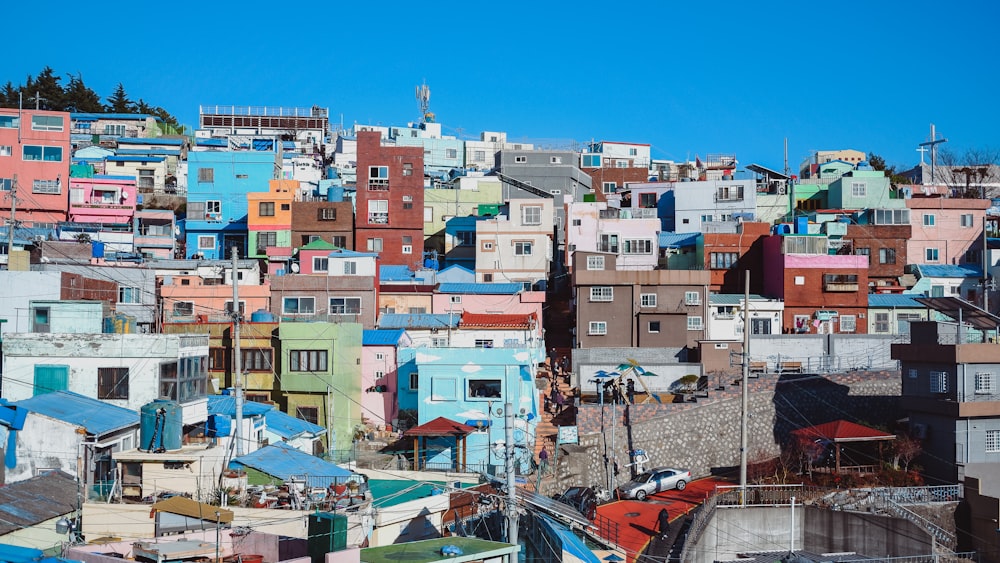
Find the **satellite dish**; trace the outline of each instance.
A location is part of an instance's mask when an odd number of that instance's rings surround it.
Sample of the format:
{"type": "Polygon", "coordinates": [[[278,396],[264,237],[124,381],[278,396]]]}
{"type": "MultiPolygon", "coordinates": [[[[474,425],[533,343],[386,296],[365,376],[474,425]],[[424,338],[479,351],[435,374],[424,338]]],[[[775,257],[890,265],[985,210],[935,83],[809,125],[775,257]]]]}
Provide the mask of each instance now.
{"type": "Polygon", "coordinates": [[[298,263],[292,262],[290,268],[293,273],[297,273],[300,271],[300,267],[298,263]]]}
{"type": "Polygon", "coordinates": [[[127,191],[123,190],[121,195],[122,199],[123,199],[127,200],[129,196],[127,191]]]}

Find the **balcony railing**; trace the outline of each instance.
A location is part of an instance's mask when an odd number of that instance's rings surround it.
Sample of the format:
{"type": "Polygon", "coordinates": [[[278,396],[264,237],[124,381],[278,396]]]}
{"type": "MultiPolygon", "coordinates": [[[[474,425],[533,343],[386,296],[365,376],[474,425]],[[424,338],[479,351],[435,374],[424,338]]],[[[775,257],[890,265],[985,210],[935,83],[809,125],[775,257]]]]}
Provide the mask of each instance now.
{"type": "Polygon", "coordinates": [[[369,213],[368,220],[368,224],[388,224],[388,213],[369,213]]]}
{"type": "Polygon", "coordinates": [[[824,291],[829,292],[857,292],[859,289],[859,283],[850,283],[828,282],[824,284],[824,291]]]}
{"type": "Polygon", "coordinates": [[[389,191],[389,180],[385,178],[370,178],[368,181],[368,191],[389,191]]]}

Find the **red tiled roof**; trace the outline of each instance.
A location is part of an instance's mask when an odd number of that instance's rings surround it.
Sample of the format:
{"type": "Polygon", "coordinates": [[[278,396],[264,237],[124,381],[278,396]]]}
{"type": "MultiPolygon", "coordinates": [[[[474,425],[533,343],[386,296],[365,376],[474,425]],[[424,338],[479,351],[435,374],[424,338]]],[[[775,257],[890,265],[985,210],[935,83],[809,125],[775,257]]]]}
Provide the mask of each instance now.
{"type": "Polygon", "coordinates": [[[823,424],[794,430],[793,434],[803,437],[812,437],[823,438],[837,442],[853,441],[886,440],[894,439],[895,435],[886,433],[869,427],[843,420],[838,420],[823,424]]]}
{"type": "Polygon", "coordinates": [[[476,431],[476,429],[470,426],[443,417],[439,417],[424,424],[409,429],[402,435],[411,437],[416,436],[453,436],[466,435],[476,431]]]}
{"type": "Polygon", "coordinates": [[[459,325],[460,328],[491,328],[514,329],[530,329],[535,316],[534,313],[528,314],[481,314],[464,312],[462,315],[459,325]]]}

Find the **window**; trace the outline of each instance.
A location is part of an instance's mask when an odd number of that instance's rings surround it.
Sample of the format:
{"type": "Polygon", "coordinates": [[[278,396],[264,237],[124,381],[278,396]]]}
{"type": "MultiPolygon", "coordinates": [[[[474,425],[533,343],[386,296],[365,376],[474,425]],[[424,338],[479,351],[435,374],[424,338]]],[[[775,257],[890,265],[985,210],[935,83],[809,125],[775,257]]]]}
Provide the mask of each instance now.
{"type": "Polygon", "coordinates": [[[63,152],[62,147],[58,147],[31,145],[24,145],[22,151],[22,159],[26,161],[37,161],[60,162],[62,161],[63,152]]]}
{"type": "Polygon", "coordinates": [[[634,148],[629,148],[628,151],[629,156],[637,156],[637,149],[633,147],[634,148]]]}
{"type": "Polygon", "coordinates": [[[920,372],[916,369],[911,369],[913,368],[909,369],[908,370],[907,374],[909,379],[917,379],[920,372]]]}
{"type": "Polygon", "coordinates": [[[141,303],[140,294],[140,289],[136,287],[119,286],[119,290],[118,303],[123,304],[134,304],[141,303]]]}
{"type": "Polygon", "coordinates": [[[10,115],[0,115],[0,128],[10,128],[15,129],[19,127],[19,117],[10,115]]]}
{"type": "Polygon", "coordinates": [[[502,382],[498,379],[491,379],[489,380],[470,380],[468,383],[468,398],[500,398],[502,390],[502,382]]]}
{"type": "Polygon", "coordinates": [[[904,225],[910,223],[909,213],[909,209],[877,209],[871,211],[874,224],[891,224],[904,225]]]}
{"type": "Polygon", "coordinates": [[[896,264],[896,253],[895,249],[889,248],[880,248],[879,251],[879,264],[896,264]]]}
{"type": "Polygon", "coordinates": [[[205,203],[205,214],[208,219],[218,219],[221,214],[221,200],[207,200],[205,203]]]}
{"type": "Polygon", "coordinates": [[[948,373],[939,371],[931,371],[929,380],[931,393],[948,393],[948,373]]]}
{"type": "Polygon", "coordinates": [[[624,239],[623,254],[629,255],[652,254],[652,241],[648,239],[624,239]]]}
{"type": "Polygon", "coordinates": [[[866,182],[852,182],[851,187],[851,193],[852,197],[859,198],[863,198],[867,196],[866,182]]]}
{"type": "Polygon", "coordinates": [[[875,313],[875,333],[888,333],[890,329],[889,313],[875,313]]]}
{"type": "Polygon", "coordinates": [[[839,317],[840,328],[840,332],[845,333],[852,333],[856,331],[856,317],[853,315],[843,315],[839,317]]]}
{"type": "Polygon", "coordinates": [[[0,145],[0,157],[8,157],[12,156],[12,145],[0,145]]]}
{"type": "Polygon", "coordinates": [[[475,231],[458,231],[455,235],[455,242],[456,246],[471,246],[475,244],[475,231]]]}
{"type": "Polygon", "coordinates": [[[602,192],[606,194],[617,193],[617,182],[602,182],[602,192]]]}
{"type": "Polygon", "coordinates": [[[930,226],[935,226],[936,222],[936,216],[933,214],[929,214],[925,213],[923,216],[923,226],[927,227],[930,226]]]}
{"type": "Polygon", "coordinates": [[[618,254],[619,250],[619,238],[617,234],[600,234],[600,241],[598,247],[598,251],[607,253],[618,254]]]}
{"type": "Polygon", "coordinates": [[[607,335],[607,323],[604,321],[590,321],[588,327],[588,335],[607,335]]]}
{"type": "Polygon", "coordinates": [[[193,309],[194,305],[193,302],[180,301],[174,303],[173,308],[173,316],[189,316],[193,315],[193,309]]]}
{"type": "Polygon", "coordinates": [[[990,394],[995,393],[994,374],[989,372],[977,372],[975,375],[975,394],[990,394]]]}
{"type": "Polygon", "coordinates": [[[259,202],[258,206],[259,216],[264,217],[273,217],[275,214],[275,202],[259,202]]]}
{"type": "Polygon", "coordinates": [[[589,271],[601,271],[605,269],[605,256],[587,256],[587,260],[586,269],[589,271]]]}
{"type": "Polygon", "coordinates": [[[551,156],[550,159],[550,164],[560,164],[563,162],[562,161],[561,157],[557,156],[551,156]]]}
{"type": "Polygon", "coordinates": [[[657,208],[657,193],[639,193],[639,208],[657,208]]]}
{"type": "Polygon", "coordinates": [[[688,316],[687,319],[687,330],[703,330],[703,320],[701,316],[688,316]]]}
{"type": "Polygon", "coordinates": [[[587,168],[597,168],[601,167],[601,156],[597,154],[583,154],[582,157],[582,167],[587,168]]]}
{"type": "Polygon", "coordinates": [[[960,217],[960,223],[961,227],[969,228],[973,226],[973,214],[962,214],[960,217]]]}
{"type": "Polygon", "coordinates": [[[756,335],[764,335],[771,334],[772,323],[769,319],[763,318],[751,318],[751,334],[756,335]]]}
{"type": "Polygon", "coordinates": [[[609,302],[613,301],[613,287],[607,286],[596,286],[590,288],[590,301],[603,302],[609,302]]]}
{"type": "Polygon", "coordinates": [[[486,283],[492,283],[493,281],[493,274],[491,273],[484,273],[483,276],[483,282],[486,283]]]}
{"type": "Polygon", "coordinates": [[[61,193],[61,180],[44,180],[34,179],[32,185],[32,193],[39,194],[57,194],[61,193]]]}
{"type": "Polygon", "coordinates": [[[290,371],[327,371],[327,350],[291,350],[289,353],[289,367],[290,371]]]}
{"type": "Polygon", "coordinates": [[[272,353],[272,349],[246,348],[241,348],[241,365],[244,370],[258,372],[269,372],[273,370],[272,353]]]}
{"type": "Polygon", "coordinates": [[[701,296],[699,292],[693,291],[686,291],[685,294],[685,305],[701,305],[701,296]]]}
{"type": "Polygon", "coordinates": [[[329,303],[329,314],[352,315],[356,315],[361,313],[361,298],[330,298],[329,303]]]}
{"type": "Polygon", "coordinates": [[[63,131],[63,116],[33,115],[31,119],[31,128],[35,131],[52,131],[59,132],[63,131]]]}
{"type": "Polygon", "coordinates": [[[357,262],[353,261],[344,261],[344,275],[357,275],[357,262]]]}
{"type": "Polygon", "coordinates": [[[541,225],[541,216],[542,206],[533,206],[527,205],[522,207],[521,211],[522,217],[522,225],[541,225]]]}
{"type": "Polygon", "coordinates": [[[937,262],[939,259],[939,250],[936,248],[927,248],[925,251],[925,257],[926,261],[931,262],[937,262]]]}
{"type": "Polygon", "coordinates": [[[129,367],[105,367],[103,368],[98,368],[98,399],[103,400],[113,400],[120,399],[127,400],[129,397],[129,367]]]}
{"type": "Polygon", "coordinates": [[[318,211],[318,220],[323,221],[335,221],[337,218],[336,208],[320,208],[318,211]]]}
{"type": "Polygon", "coordinates": [[[199,168],[197,177],[199,183],[214,183],[214,168],[199,168]]]}
{"type": "Polygon", "coordinates": [[[712,252],[710,255],[710,269],[728,269],[734,266],[737,262],[739,258],[739,253],[735,252],[712,252]]]}
{"type": "Polygon", "coordinates": [[[277,232],[266,232],[262,231],[257,234],[257,254],[265,254],[268,247],[273,247],[277,246],[277,232]]]}
{"type": "Polygon", "coordinates": [[[443,348],[448,347],[448,342],[446,337],[431,337],[431,347],[439,348],[443,348]]]}
{"type": "Polygon", "coordinates": [[[532,242],[528,241],[518,241],[514,243],[515,255],[522,256],[530,256],[532,253],[532,242]]]}
{"type": "Polygon", "coordinates": [[[379,238],[371,238],[367,240],[367,250],[370,252],[382,252],[383,248],[383,239],[379,238]]]}
{"type": "Polygon", "coordinates": [[[1000,452],[1000,430],[985,430],[985,439],[984,444],[985,448],[985,452],[992,453],[1000,452]]]}
{"type": "Polygon", "coordinates": [[[388,224],[388,200],[368,200],[368,224],[388,224]]]}
{"type": "Polygon", "coordinates": [[[388,179],[389,175],[389,170],[388,166],[369,166],[369,179],[388,179]]]}
{"type": "Polygon", "coordinates": [[[514,161],[516,163],[526,163],[527,161],[527,157],[522,155],[520,156],[515,156],[514,161]]]}
{"type": "Polygon", "coordinates": [[[329,265],[329,259],[326,257],[313,257],[313,262],[312,266],[313,272],[327,272],[329,265]]]}
{"type": "Polygon", "coordinates": [[[480,348],[494,348],[494,341],[491,339],[476,339],[473,347],[480,348]]]}
{"type": "Polygon", "coordinates": [[[228,348],[216,347],[209,348],[208,363],[208,370],[223,370],[227,369],[227,356],[228,348]]]}
{"type": "Polygon", "coordinates": [[[653,293],[643,293],[640,297],[640,307],[657,307],[657,294],[653,293]]]}
{"type": "Polygon", "coordinates": [[[283,314],[306,314],[310,315],[315,313],[315,297],[285,297],[283,300],[283,314]]]}
{"type": "Polygon", "coordinates": [[[0,191],[11,191],[13,183],[13,178],[0,178],[0,191]]]}
{"type": "Polygon", "coordinates": [[[340,248],[346,248],[346,236],[332,236],[331,239],[332,244],[340,248]]]}
{"type": "Polygon", "coordinates": [[[461,304],[462,302],[462,296],[460,295],[453,295],[449,297],[449,303],[456,304],[461,304]]]}
{"type": "Polygon", "coordinates": [[[661,326],[661,321],[650,321],[648,324],[648,333],[659,333],[661,326]]]}
{"type": "Polygon", "coordinates": [[[716,194],[716,201],[741,201],[744,199],[743,192],[743,186],[738,185],[736,186],[718,186],[716,194]]]}
{"type": "Polygon", "coordinates": [[[859,247],[855,249],[854,254],[857,255],[870,256],[871,254],[871,249],[866,247],[859,247]]]}
{"type": "Polygon", "coordinates": [[[315,424],[319,424],[318,413],[318,407],[300,406],[296,406],[296,418],[315,424]]]}
{"type": "Polygon", "coordinates": [[[215,242],[216,240],[214,236],[198,236],[198,250],[210,250],[215,249],[215,242]]]}
{"type": "Polygon", "coordinates": [[[155,183],[155,171],[150,169],[138,169],[137,186],[140,188],[153,188],[155,183]]]}

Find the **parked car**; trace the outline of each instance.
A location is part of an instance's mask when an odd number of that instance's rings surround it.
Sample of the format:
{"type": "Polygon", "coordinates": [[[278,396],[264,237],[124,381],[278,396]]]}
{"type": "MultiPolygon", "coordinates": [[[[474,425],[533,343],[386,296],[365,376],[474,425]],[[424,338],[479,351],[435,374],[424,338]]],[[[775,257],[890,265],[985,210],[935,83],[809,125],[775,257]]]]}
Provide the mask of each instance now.
{"type": "Polygon", "coordinates": [[[690,470],[665,467],[659,467],[642,473],[627,483],[619,487],[619,495],[623,498],[630,498],[642,501],[651,494],[672,489],[683,490],[692,479],[690,470]]]}
{"type": "Polygon", "coordinates": [[[554,495],[553,499],[569,505],[573,507],[588,519],[593,520],[596,515],[596,507],[598,503],[597,495],[593,489],[589,487],[571,487],[563,493],[554,495]]]}

